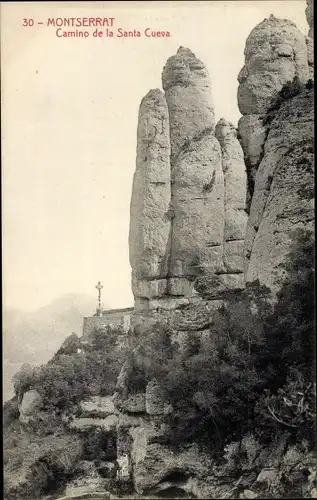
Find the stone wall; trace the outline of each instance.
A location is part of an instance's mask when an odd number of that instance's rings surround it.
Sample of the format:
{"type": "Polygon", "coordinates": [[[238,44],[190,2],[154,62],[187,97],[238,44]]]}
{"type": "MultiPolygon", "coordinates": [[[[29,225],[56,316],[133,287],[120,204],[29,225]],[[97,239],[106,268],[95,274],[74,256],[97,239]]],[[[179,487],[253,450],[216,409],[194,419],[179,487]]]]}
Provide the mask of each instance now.
{"type": "Polygon", "coordinates": [[[83,324],[83,337],[87,337],[96,329],[100,329],[104,328],[108,326],[115,327],[121,327],[127,332],[130,327],[130,318],[134,308],[125,308],[123,309],[115,309],[111,310],[103,311],[101,315],[96,315],[92,316],[84,317],[83,324]]]}

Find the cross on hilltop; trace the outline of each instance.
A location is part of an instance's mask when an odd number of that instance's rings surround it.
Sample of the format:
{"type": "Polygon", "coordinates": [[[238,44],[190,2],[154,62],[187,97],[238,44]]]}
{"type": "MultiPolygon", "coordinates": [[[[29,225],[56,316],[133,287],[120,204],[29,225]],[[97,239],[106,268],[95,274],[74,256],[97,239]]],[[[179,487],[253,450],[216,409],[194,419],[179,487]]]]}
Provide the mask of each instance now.
{"type": "Polygon", "coordinates": [[[101,291],[103,287],[103,286],[99,280],[95,288],[98,290],[98,302],[97,313],[99,312],[100,314],[101,310],[101,291]]]}

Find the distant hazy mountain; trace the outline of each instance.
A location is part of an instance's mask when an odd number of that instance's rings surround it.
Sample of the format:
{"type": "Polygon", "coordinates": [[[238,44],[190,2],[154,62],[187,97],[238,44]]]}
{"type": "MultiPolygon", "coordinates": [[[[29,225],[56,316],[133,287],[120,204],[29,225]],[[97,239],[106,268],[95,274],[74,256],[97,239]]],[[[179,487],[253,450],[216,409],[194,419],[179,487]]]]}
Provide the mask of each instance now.
{"type": "Polygon", "coordinates": [[[11,392],[11,380],[12,376],[19,368],[24,363],[38,364],[47,362],[57,350],[61,344],[72,332],[81,335],[82,331],[83,316],[94,314],[96,306],[96,299],[82,294],[67,294],[55,300],[50,304],[30,313],[26,313],[18,310],[9,309],[3,311],[3,345],[4,367],[4,394],[7,391],[11,392]]]}

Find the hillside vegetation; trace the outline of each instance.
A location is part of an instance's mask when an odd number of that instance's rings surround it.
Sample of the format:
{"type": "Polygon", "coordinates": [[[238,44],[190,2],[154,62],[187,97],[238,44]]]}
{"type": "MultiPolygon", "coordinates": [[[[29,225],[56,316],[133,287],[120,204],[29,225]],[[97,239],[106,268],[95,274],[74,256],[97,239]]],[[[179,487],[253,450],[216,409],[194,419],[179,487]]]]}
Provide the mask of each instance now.
{"type": "MultiPolygon", "coordinates": [[[[159,380],[166,402],[173,404],[174,412],[168,416],[169,431],[166,435],[166,442],[176,449],[192,441],[220,461],[229,453],[237,472],[246,450],[232,446],[249,436],[265,447],[282,440],[295,447],[301,457],[312,452],[315,444],[315,394],[314,265],[314,242],[312,233],[302,230],[295,233],[292,249],[285,264],[285,279],[274,306],[269,299],[269,290],[257,282],[250,284],[242,294],[227,297],[225,303],[210,320],[209,337],[203,339],[197,334],[190,334],[182,347],[172,340],[173,335],[168,326],[157,325],[147,337],[140,340],[134,334],[131,351],[124,352],[116,347],[117,331],[96,331],[82,353],[77,351],[83,347],[76,335],[71,335],[48,364],[35,368],[24,366],[14,378],[16,397],[5,405],[5,434],[4,439],[7,500],[26,498],[39,498],[48,492],[60,490],[66,482],[79,474],[78,465],[82,460],[94,462],[99,459],[107,448],[107,439],[97,434],[74,435],[65,424],[65,415],[72,419],[80,401],[94,395],[109,395],[114,392],[117,377],[124,360],[128,360],[130,367],[129,390],[131,394],[144,391],[148,382],[154,379],[159,380]],[[18,421],[18,404],[27,390],[37,390],[44,401],[40,420],[26,430],[18,421]],[[27,471],[22,481],[21,470],[27,471]]],[[[281,486],[282,490],[300,496],[301,479],[298,484],[289,479],[289,484],[281,486]]]]}

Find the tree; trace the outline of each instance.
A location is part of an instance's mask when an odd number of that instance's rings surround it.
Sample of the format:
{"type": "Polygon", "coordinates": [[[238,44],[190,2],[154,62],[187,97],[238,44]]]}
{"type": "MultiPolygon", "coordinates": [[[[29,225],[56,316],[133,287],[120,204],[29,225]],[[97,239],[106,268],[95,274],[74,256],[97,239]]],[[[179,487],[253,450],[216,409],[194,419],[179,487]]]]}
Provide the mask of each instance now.
{"type": "Polygon", "coordinates": [[[13,376],[12,380],[15,392],[18,397],[18,401],[21,402],[24,393],[33,387],[36,382],[40,367],[35,367],[30,365],[29,363],[24,363],[21,367],[19,371],[13,376]]]}

